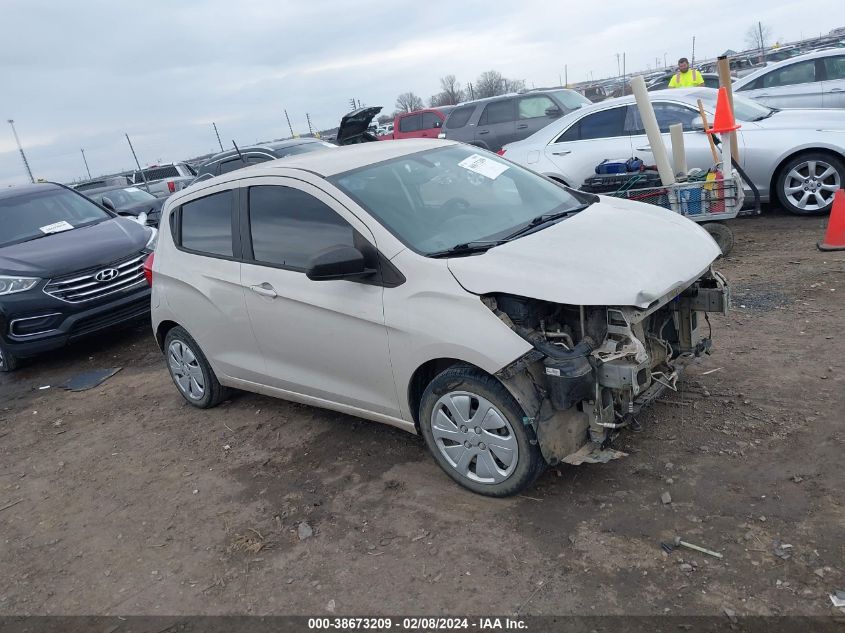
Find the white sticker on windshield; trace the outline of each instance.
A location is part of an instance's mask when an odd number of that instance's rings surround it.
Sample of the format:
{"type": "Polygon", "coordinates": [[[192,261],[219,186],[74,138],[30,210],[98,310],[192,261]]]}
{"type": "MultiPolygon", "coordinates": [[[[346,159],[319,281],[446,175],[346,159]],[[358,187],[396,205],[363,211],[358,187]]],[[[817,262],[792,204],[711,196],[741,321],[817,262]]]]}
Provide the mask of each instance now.
{"type": "Polygon", "coordinates": [[[44,234],[48,234],[71,230],[74,228],[71,224],[64,220],[55,223],[40,227],[40,229],[44,234]]]}
{"type": "Polygon", "coordinates": [[[124,191],[131,192],[139,192],[140,190],[139,188],[135,187],[128,187],[124,189],[124,191]]]}
{"type": "Polygon", "coordinates": [[[509,168],[507,166],[477,154],[474,154],[458,163],[458,166],[474,172],[492,180],[496,178],[509,168]]]}

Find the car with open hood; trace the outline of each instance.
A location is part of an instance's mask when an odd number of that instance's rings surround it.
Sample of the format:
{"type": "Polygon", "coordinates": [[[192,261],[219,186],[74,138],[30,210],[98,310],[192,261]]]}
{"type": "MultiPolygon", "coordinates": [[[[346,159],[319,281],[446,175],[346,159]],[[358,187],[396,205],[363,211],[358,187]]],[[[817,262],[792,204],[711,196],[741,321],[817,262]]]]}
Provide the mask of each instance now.
{"type": "Polygon", "coordinates": [[[21,359],[52,351],[80,338],[115,329],[142,319],[149,319],[150,293],[142,268],[144,260],[154,247],[157,231],[99,206],[79,192],[59,184],[40,183],[0,190],[0,357],[0,371],[13,371],[21,359]]]}
{"type": "Polygon", "coordinates": [[[159,242],[152,262],[153,330],[177,390],[188,403],[203,409],[220,403],[232,387],[347,413],[422,434],[437,464],[454,480],[477,493],[495,496],[513,495],[532,483],[547,464],[601,462],[618,455],[607,447],[665,388],[674,388],[685,362],[711,349],[710,314],[728,309],[727,282],[711,268],[720,250],[703,228],[671,211],[635,202],[578,192],[483,150],[454,142],[413,139],[356,145],[246,168],[178,193],[165,203],[159,242]]]}

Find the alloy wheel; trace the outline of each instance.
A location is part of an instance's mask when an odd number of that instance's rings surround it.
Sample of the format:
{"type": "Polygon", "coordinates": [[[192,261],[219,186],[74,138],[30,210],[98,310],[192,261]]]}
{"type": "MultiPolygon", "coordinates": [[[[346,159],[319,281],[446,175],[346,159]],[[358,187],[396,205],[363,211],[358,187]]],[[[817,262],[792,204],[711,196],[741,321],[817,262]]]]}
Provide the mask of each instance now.
{"type": "Polygon", "coordinates": [[[205,382],[201,368],[193,351],[182,340],[173,340],[168,349],[168,365],[175,382],[182,393],[187,397],[193,400],[200,400],[205,393],[205,382]]]}
{"type": "Polygon", "coordinates": [[[518,443],[512,427],[505,415],[490,401],[478,395],[463,390],[445,394],[436,402],[431,415],[431,431],[438,449],[449,465],[462,476],[475,482],[487,484],[497,484],[508,478],[516,467],[519,457],[518,443]]]}
{"type": "Polygon", "coordinates": [[[834,166],[822,160],[815,159],[801,162],[788,172],[783,183],[783,192],[786,198],[799,209],[806,211],[816,211],[824,209],[831,204],[835,193],[841,186],[840,175],[834,166]]]}

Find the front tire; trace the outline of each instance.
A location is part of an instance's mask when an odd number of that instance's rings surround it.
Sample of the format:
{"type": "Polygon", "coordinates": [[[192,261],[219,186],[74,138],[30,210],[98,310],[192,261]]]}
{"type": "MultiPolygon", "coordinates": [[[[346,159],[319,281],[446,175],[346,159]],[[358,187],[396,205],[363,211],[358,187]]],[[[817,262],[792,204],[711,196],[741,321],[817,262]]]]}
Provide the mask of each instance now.
{"type": "Polygon", "coordinates": [[[13,372],[18,366],[18,360],[0,340],[0,372],[13,372]]]}
{"type": "Polygon", "coordinates": [[[845,183],[845,164],[838,158],[827,153],[811,152],[801,154],[791,159],[780,168],[776,187],[779,201],[788,212],[797,215],[815,215],[824,213],[830,210],[835,192],[845,183]]]}
{"type": "Polygon", "coordinates": [[[525,413],[513,397],[499,381],[475,368],[459,364],[439,374],[428,386],[422,396],[419,415],[420,429],[428,447],[440,467],[459,484],[479,494],[495,497],[504,497],[517,494],[533,483],[543,471],[545,466],[533,429],[523,423],[525,413]]]}
{"type": "Polygon", "coordinates": [[[214,407],[226,398],[227,390],[221,386],[205,356],[197,343],[187,332],[184,328],[177,326],[169,331],[165,339],[164,349],[169,372],[179,392],[187,402],[196,407],[204,409],[214,407]]]}

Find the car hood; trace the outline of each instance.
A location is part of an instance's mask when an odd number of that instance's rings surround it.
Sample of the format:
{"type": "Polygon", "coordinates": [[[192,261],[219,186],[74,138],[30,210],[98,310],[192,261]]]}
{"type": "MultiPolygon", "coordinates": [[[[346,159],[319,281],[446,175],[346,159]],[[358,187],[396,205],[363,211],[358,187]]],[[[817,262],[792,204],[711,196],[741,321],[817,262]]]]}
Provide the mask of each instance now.
{"type": "Polygon", "coordinates": [[[793,129],[836,130],[845,131],[845,110],[839,109],[785,109],[777,111],[770,117],[753,123],[764,129],[793,129]]]}
{"type": "Polygon", "coordinates": [[[705,272],[720,253],[719,246],[701,226],[673,212],[655,206],[613,198],[600,197],[600,201],[574,216],[549,227],[494,248],[480,255],[448,259],[448,267],[459,283],[474,295],[501,292],[562,304],[581,305],[635,306],[643,308],[672,291],[685,288],[705,272]]]}
{"type": "Polygon", "coordinates": [[[380,107],[367,107],[354,110],[348,113],[342,117],[338,130],[336,140],[337,144],[341,145],[360,142],[363,140],[375,140],[375,137],[367,138],[364,134],[375,116],[383,109],[380,107]]]}
{"type": "Polygon", "coordinates": [[[0,248],[0,274],[40,277],[45,278],[67,274],[80,270],[106,265],[139,252],[145,247],[150,235],[149,230],[133,220],[124,218],[114,218],[95,225],[53,234],[37,239],[0,248]]]}

